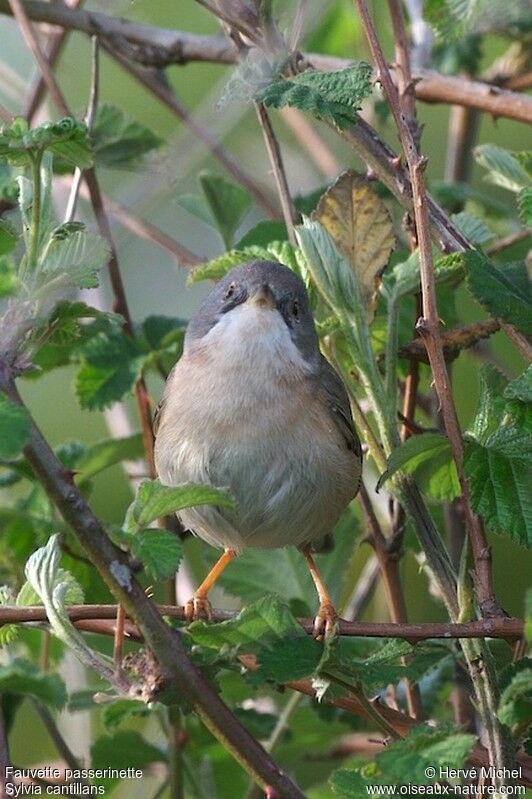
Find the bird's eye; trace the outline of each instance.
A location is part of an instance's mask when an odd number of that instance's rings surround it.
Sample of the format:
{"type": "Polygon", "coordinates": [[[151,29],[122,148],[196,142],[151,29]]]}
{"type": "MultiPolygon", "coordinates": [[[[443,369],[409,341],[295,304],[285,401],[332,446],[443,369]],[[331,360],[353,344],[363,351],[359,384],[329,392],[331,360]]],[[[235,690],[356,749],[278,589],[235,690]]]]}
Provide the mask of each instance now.
{"type": "Polygon", "coordinates": [[[236,285],[233,281],[229,286],[225,294],[225,299],[230,299],[234,294],[236,289],[236,285]]]}
{"type": "Polygon", "coordinates": [[[298,300],[294,300],[293,304],[292,305],[292,315],[297,319],[299,316],[300,310],[300,306],[298,300]]]}

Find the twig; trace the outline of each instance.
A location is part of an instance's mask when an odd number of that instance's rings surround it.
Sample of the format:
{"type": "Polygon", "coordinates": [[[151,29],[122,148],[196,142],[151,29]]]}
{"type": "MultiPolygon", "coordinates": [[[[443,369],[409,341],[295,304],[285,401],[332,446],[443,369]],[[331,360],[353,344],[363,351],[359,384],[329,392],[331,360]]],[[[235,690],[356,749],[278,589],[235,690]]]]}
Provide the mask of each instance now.
{"type": "Polygon", "coordinates": [[[341,170],[340,162],[311,124],[302,112],[295,108],[285,107],[280,110],[281,117],[296,137],[301,147],[305,149],[312,160],[325,178],[329,179],[338,174],[341,170]]]}
{"type": "MultiPolygon", "coordinates": [[[[31,89],[22,114],[28,121],[30,125],[37,110],[43,99],[46,88],[46,82],[40,73],[31,89]]],[[[69,31],[64,28],[53,34],[50,38],[50,42],[46,56],[48,64],[53,68],[60,55],[66,41],[69,31]]],[[[76,9],[82,4],[83,0],[66,0],[67,5],[72,9],[76,9]]]]}
{"type": "MultiPolygon", "coordinates": [[[[456,358],[462,350],[473,347],[481,340],[487,338],[499,330],[501,326],[497,319],[491,318],[483,321],[455,328],[444,332],[441,336],[441,341],[446,362],[456,358]]],[[[401,347],[398,354],[402,357],[407,357],[417,362],[429,363],[429,358],[424,340],[420,338],[416,338],[401,347]]]]}
{"type": "MultiPolygon", "coordinates": [[[[211,732],[262,786],[272,785],[283,799],[303,799],[303,794],[237,720],[189,658],[179,634],[169,628],[134,578],[125,555],[112,544],[99,520],[94,515],[80,491],[65,478],[64,469],[37,427],[31,419],[30,437],[24,451],[28,462],[50,498],[71,528],[119,603],[123,605],[128,615],[133,618],[141,631],[147,645],[159,663],[161,684],[166,690],[159,698],[173,704],[179,695],[188,701],[211,732]]],[[[8,365],[0,362],[0,389],[17,405],[24,407],[8,365]]]]}
{"type": "MultiPolygon", "coordinates": [[[[504,616],[478,620],[464,623],[448,623],[432,622],[401,624],[378,622],[355,622],[341,619],[339,623],[339,634],[344,636],[389,638],[399,638],[414,642],[434,638],[450,639],[455,638],[476,638],[487,637],[514,640],[521,638],[524,632],[523,620],[504,616]]],[[[113,633],[117,610],[117,605],[69,605],[64,608],[73,624],[88,620],[110,621],[105,628],[107,634],[113,633]]],[[[45,622],[47,618],[45,609],[41,606],[13,607],[4,606],[0,608],[0,625],[9,624],[45,622]]],[[[185,621],[185,610],[183,606],[167,605],[154,605],[161,615],[185,621]]],[[[212,618],[215,623],[234,618],[238,615],[236,611],[214,610],[212,618]]],[[[308,634],[312,634],[314,620],[309,618],[301,618],[297,620],[308,634]]]]}
{"type": "Polygon", "coordinates": [[[227,170],[232,177],[248,191],[271,218],[278,218],[278,210],[267,195],[252,177],[245,172],[235,159],[214,137],[186,108],[163,83],[157,80],[151,73],[138,67],[119,52],[113,49],[107,41],[103,41],[102,45],[108,54],[152,93],[200,139],[227,170]]]}
{"type": "MultiPolygon", "coordinates": [[[[132,45],[131,57],[136,57],[139,62],[161,67],[176,64],[182,65],[195,61],[230,65],[238,62],[239,54],[233,43],[225,37],[196,35],[185,32],[161,28],[114,17],[101,13],[70,8],[61,3],[48,3],[43,0],[23,0],[27,16],[35,21],[41,21],[105,38],[119,38],[132,45]]],[[[496,116],[502,116],[529,121],[532,107],[532,98],[478,81],[473,81],[454,76],[446,76],[429,70],[417,69],[412,73],[413,91],[417,98],[426,102],[438,102],[469,105],[496,116]]],[[[341,69],[351,65],[352,60],[309,53],[304,57],[321,70],[341,69]]],[[[527,75],[512,79],[511,85],[517,88],[529,88],[532,73],[527,75]]],[[[8,0],[0,0],[0,13],[12,14],[8,0]]],[[[232,18],[230,24],[236,27],[239,21],[232,18]]],[[[220,16],[218,9],[211,8],[213,12],[220,16]]],[[[245,36],[257,34],[248,30],[245,36]]]]}
{"type": "Polygon", "coordinates": [[[513,233],[493,243],[486,248],[486,253],[489,255],[495,255],[508,248],[532,236],[532,230],[524,228],[524,229],[513,233]]]}
{"type": "Polygon", "coordinates": [[[262,103],[254,103],[255,108],[263,134],[266,147],[272,168],[278,193],[282,208],[283,216],[288,233],[290,242],[295,246],[297,244],[294,229],[295,224],[298,222],[298,215],[291,198],[285,171],[279,145],[271,124],[267,111],[262,103]]]}
{"type": "MultiPolygon", "coordinates": [[[[81,765],[59,730],[53,717],[47,707],[38,700],[30,697],[31,704],[40,718],[48,734],[52,740],[58,752],[72,771],[80,770],[81,765]]],[[[82,784],[87,784],[85,780],[81,780],[82,784]]]]}
{"type": "MultiPolygon", "coordinates": [[[[62,94],[53,76],[48,62],[45,55],[42,50],[36,37],[24,6],[21,0],[8,0],[10,8],[19,26],[25,40],[28,46],[31,50],[40,69],[44,80],[52,98],[58,109],[66,109],[66,103],[62,94]]],[[[65,116],[67,111],[62,111],[65,116]]]]}

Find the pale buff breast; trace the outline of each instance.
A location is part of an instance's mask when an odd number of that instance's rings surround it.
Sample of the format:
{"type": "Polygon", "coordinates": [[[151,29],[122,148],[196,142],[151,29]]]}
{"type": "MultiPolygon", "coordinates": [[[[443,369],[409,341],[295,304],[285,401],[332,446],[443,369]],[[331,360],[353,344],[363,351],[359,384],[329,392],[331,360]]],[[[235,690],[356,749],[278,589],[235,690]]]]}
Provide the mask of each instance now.
{"type": "Polygon", "coordinates": [[[241,315],[232,315],[225,326],[218,326],[209,333],[202,345],[185,354],[176,366],[165,391],[165,408],[158,433],[155,452],[158,473],[163,483],[173,485],[188,480],[228,487],[236,498],[236,512],[204,506],[183,511],[179,516],[184,525],[213,545],[239,549],[245,546],[274,547],[307,543],[328,533],[357,489],[360,466],[358,460],[347,448],[328,412],[318,400],[310,372],[291,340],[280,315],[243,307],[241,315]]]}

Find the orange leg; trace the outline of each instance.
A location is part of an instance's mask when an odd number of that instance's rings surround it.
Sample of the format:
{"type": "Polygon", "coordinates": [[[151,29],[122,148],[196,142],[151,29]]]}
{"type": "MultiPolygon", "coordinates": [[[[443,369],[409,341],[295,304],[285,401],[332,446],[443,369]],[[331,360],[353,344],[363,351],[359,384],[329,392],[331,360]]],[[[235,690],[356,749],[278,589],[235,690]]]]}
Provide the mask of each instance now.
{"type": "Polygon", "coordinates": [[[212,616],[212,607],[208,598],[208,594],[226,567],[237,554],[234,550],[225,550],[196,591],[185,607],[185,615],[186,619],[189,623],[202,617],[211,620],[212,616]]]}
{"type": "Polygon", "coordinates": [[[319,640],[332,637],[335,631],[337,616],[332,600],[315,563],[309,546],[301,550],[309,568],[310,573],[317,591],[319,602],[319,608],[314,623],[314,637],[319,640]]]}

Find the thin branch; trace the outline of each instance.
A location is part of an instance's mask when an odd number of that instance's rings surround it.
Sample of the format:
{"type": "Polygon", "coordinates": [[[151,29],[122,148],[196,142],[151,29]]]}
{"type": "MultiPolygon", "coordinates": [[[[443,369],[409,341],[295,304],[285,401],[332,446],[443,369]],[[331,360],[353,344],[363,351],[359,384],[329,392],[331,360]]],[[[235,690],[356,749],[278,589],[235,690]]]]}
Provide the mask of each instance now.
{"type": "MultiPolygon", "coordinates": [[[[134,619],[147,644],[157,660],[160,671],[158,683],[164,691],[159,697],[172,705],[179,695],[190,704],[211,732],[262,786],[272,785],[283,799],[303,799],[303,794],[238,721],[189,658],[179,634],[169,628],[133,576],[126,555],[112,544],[99,520],[95,517],[79,489],[66,478],[64,469],[30,416],[30,437],[23,451],[28,462],[50,498],[69,525],[119,603],[123,605],[129,617],[134,619]]],[[[25,407],[16,388],[10,367],[0,362],[0,389],[17,405],[25,407]]]]}
{"type": "Polygon", "coordinates": [[[434,270],[424,175],[427,160],[419,154],[405,115],[400,98],[385,61],[365,0],[355,0],[365,29],[371,51],[378,70],[378,75],[388,99],[411,175],[414,211],[419,247],[423,310],[423,316],[418,320],[417,329],[425,341],[446,428],[452,448],[465,505],[467,523],[475,564],[477,594],[482,614],[497,614],[497,608],[491,571],[491,556],[481,521],[471,508],[469,486],[463,468],[463,442],[449,382],[439,328],[440,323],[436,298],[434,270]]]}
{"type": "Polygon", "coordinates": [[[292,200],[289,189],[279,145],[272,126],[266,109],[262,103],[254,103],[255,108],[263,134],[266,147],[272,168],[286,226],[290,242],[295,246],[297,243],[295,235],[294,228],[298,221],[298,215],[292,200]]]}
{"type": "Polygon", "coordinates": [[[295,108],[286,107],[279,110],[281,117],[296,137],[302,148],[304,148],[312,160],[325,178],[329,179],[338,174],[341,170],[340,162],[311,124],[303,113],[299,110],[295,108]]]}
{"type": "Polygon", "coordinates": [[[525,228],[509,235],[504,238],[497,241],[487,247],[486,252],[489,256],[498,254],[504,250],[531,237],[532,237],[532,232],[529,228],[525,228]]]}
{"type": "Polygon", "coordinates": [[[200,139],[227,170],[229,174],[252,195],[258,204],[273,218],[278,218],[278,209],[259,185],[239,164],[235,158],[220,144],[205,126],[198,121],[174,95],[171,90],[155,77],[152,73],[138,67],[122,54],[113,48],[109,42],[103,41],[102,46],[111,57],[153,94],[200,139]]]}
{"type": "MultiPolygon", "coordinates": [[[[70,748],[67,742],[62,735],[52,715],[46,706],[36,699],[30,697],[31,704],[40,718],[48,734],[52,740],[58,752],[71,770],[76,771],[81,768],[81,764],[70,748]]],[[[82,784],[87,784],[85,780],[81,780],[82,784]]]]}
{"type": "MultiPolygon", "coordinates": [[[[31,88],[22,115],[27,119],[29,124],[31,125],[32,120],[42,101],[47,88],[43,75],[39,74],[34,84],[31,88]]],[[[46,55],[46,60],[52,69],[55,65],[62,51],[69,33],[68,29],[64,28],[53,34],[52,34],[46,55]]],[[[66,0],[67,5],[72,9],[76,9],[82,4],[83,0],[66,0]]]]}
{"type": "MultiPolygon", "coordinates": [[[[48,3],[41,0],[23,0],[27,16],[35,21],[41,21],[105,38],[118,38],[132,45],[130,56],[141,63],[159,67],[175,64],[182,65],[195,61],[223,64],[234,64],[238,62],[239,54],[232,41],[222,36],[202,36],[130,21],[100,13],[70,8],[61,3],[48,3]]],[[[412,76],[413,92],[417,98],[426,102],[439,102],[468,105],[496,116],[501,116],[530,121],[532,110],[532,98],[485,83],[454,76],[446,76],[428,70],[416,69],[412,76]]],[[[343,68],[352,64],[351,60],[310,53],[304,56],[318,68],[326,70],[343,68]]],[[[9,0],[0,0],[0,13],[8,14],[12,13],[9,0]]],[[[528,87],[530,79],[530,74],[523,82],[524,88],[528,87]]],[[[209,9],[220,16],[218,9],[209,9]]],[[[233,28],[239,21],[232,19],[233,28]]],[[[249,30],[245,35],[250,36],[249,30]]]]}
{"type": "MultiPolygon", "coordinates": [[[[524,622],[520,619],[499,616],[465,623],[446,623],[432,622],[403,624],[374,622],[356,622],[339,619],[339,634],[343,636],[387,638],[399,638],[413,642],[436,638],[448,639],[457,638],[480,638],[485,637],[516,640],[524,635],[524,622]]],[[[106,628],[108,634],[113,632],[117,611],[117,605],[67,605],[65,610],[73,624],[86,620],[112,621],[106,628]]],[[[41,606],[14,607],[0,606],[0,626],[8,624],[45,622],[47,618],[45,609],[41,606]]],[[[167,605],[154,605],[162,616],[166,616],[185,621],[185,610],[183,606],[167,605]]],[[[234,618],[239,614],[235,611],[214,610],[212,619],[215,623],[234,618]]],[[[314,620],[309,618],[298,618],[299,622],[307,634],[312,634],[314,620]]]]}
{"type": "MultiPolygon", "coordinates": [[[[441,336],[441,340],[445,361],[453,361],[463,350],[473,347],[480,341],[492,335],[500,329],[500,323],[497,319],[491,318],[483,321],[455,328],[444,332],[441,336]]],[[[399,356],[409,358],[417,362],[430,363],[424,339],[415,337],[413,340],[399,348],[399,356]]],[[[408,419],[411,415],[404,414],[408,419]]]]}

